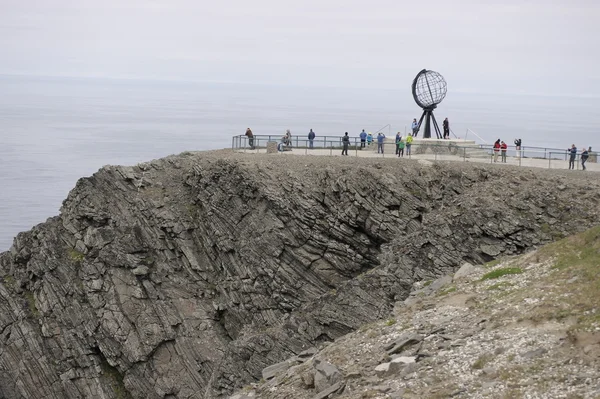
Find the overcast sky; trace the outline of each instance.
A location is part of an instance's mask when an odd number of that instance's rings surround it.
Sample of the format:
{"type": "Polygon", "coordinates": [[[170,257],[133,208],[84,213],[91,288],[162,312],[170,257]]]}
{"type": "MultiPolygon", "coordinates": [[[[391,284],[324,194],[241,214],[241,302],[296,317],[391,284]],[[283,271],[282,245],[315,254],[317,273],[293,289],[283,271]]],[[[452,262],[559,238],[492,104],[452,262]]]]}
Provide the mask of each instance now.
{"type": "Polygon", "coordinates": [[[405,87],[422,67],[443,73],[453,91],[513,92],[600,95],[600,0],[506,0],[502,1],[450,0],[411,1],[393,0],[210,0],[0,0],[0,74],[20,74],[133,78],[149,78],[350,87],[391,88],[405,87]]]}

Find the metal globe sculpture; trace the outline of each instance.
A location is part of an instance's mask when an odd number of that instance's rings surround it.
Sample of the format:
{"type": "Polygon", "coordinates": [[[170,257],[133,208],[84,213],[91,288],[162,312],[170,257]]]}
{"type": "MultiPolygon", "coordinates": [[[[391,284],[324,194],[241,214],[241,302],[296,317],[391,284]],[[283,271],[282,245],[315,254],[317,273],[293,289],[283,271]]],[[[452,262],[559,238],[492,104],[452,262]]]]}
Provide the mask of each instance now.
{"type": "Polygon", "coordinates": [[[423,109],[423,113],[419,121],[416,135],[420,129],[422,123],[425,118],[425,127],[423,135],[424,138],[431,138],[431,124],[434,127],[438,140],[443,138],[436,120],[433,111],[437,106],[445,98],[447,91],[447,85],[445,80],[442,75],[434,71],[423,69],[417,75],[413,81],[412,86],[412,92],[415,102],[423,109]]]}

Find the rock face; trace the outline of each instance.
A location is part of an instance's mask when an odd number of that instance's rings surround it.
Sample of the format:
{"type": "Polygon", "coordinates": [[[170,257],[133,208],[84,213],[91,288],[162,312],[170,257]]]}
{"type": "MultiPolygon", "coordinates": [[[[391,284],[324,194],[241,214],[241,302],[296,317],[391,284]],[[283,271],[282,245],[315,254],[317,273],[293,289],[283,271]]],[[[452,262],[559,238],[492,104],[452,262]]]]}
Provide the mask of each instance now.
{"type": "Polygon", "coordinates": [[[451,163],[426,167],[410,161],[346,160],[314,157],[233,155],[226,152],[178,155],[132,167],[105,167],[90,178],[81,179],[65,201],[59,215],[17,237],[10,251],[0,255],[0,398],[210,398],[223,396],[251,381],[260,379],[262,370],[315,346],[322,345],[390,312],[395,301],[406,298],[414,282],[450,273],[465,262],[482,263],[503,255],[512,254],[598,223],[598,184],[579,180],[574,174],[451,163]]]}

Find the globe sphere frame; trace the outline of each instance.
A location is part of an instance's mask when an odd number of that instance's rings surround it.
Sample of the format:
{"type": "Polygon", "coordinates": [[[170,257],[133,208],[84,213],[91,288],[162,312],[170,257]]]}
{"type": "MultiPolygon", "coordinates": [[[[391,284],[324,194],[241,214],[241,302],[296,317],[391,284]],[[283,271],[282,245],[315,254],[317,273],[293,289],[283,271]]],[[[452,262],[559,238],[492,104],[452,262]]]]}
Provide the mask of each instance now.
{"type": "Polygon", "coordinates": [[[445,80],[442,75],[434,71],[423,69],[416,76],[412,84],[412,91],[413,97],[418,106],[423,109],[423,113],[418,123],[417,132],[413,135],[417,136],[424,119],[425,125],[423,138],[431,138],[431,127],[433,126],[438,139],[442,139],[443,137],[438,124],[432,111],[443,101],[447,93],[447,85],[445,80]]]}

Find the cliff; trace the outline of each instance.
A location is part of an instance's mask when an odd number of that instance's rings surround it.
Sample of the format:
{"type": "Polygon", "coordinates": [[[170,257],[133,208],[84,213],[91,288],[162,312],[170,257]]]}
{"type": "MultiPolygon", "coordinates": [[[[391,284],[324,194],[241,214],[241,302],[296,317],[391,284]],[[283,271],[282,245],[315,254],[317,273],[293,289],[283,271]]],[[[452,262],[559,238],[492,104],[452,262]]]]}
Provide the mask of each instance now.
{"type": "Polygon", "coordinates": [[[225,152],[187,153],[129,167],[105,167],[91,177],[80,180],[64,202],[59,215],[17,236],[10,251],[0,255],[0,398],[211,398],[225,395],[250,382],[260,379],[263,368],[310,348],[336,339],[367,323],[389,316],[396,301],[406,298],[415,282],[449,273],[465,262],[484,263],[501,256],[516,254],[599,223],[599,183],[582,174],[455,163],[421,163],[394,159],[382,160],[233,154],[225,152]]]}

